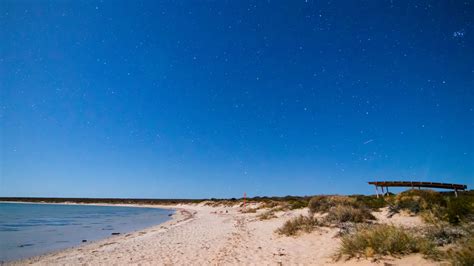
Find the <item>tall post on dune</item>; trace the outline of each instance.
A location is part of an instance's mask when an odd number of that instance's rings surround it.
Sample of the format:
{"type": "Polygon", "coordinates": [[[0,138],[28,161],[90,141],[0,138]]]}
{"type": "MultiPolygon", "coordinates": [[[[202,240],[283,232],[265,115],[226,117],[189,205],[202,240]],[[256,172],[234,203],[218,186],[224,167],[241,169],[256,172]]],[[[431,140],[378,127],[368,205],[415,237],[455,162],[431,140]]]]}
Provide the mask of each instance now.
{"type": "Polygon", "coordinates": [[[244,192],[243,199],[243,207],[245,210],[246,206],[246,192],[244,192]]]}

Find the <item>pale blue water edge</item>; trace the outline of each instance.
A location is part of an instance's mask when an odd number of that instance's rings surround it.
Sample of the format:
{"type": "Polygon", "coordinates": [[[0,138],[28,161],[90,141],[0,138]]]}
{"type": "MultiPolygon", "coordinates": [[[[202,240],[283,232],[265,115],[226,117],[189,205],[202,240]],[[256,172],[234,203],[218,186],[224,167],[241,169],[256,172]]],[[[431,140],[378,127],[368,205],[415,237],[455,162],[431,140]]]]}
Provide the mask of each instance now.
{"type": "Polygon", "coordinates": [[[113,233],[127,233],[162,223],[170,219],[169,215],[173,213],[173,210],[153,208],[106,206],[76,205],[41,204],[11,203],[0,203],[0,262],[9,261],[44,254],[52,251],[80,245],[84,239],[88,242],[108,237],[113,233]]]}

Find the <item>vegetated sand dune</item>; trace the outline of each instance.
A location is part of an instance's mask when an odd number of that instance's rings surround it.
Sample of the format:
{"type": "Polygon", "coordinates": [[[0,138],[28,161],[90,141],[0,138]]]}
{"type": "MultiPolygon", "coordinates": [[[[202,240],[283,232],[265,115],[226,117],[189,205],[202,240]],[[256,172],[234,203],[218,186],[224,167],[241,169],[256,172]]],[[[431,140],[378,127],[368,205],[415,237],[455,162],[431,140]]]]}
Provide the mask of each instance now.
{"type": "MultiPolygon", "coordinates": [[[[263,265],[286,265],[290,264],[319,265],[329,264],[334,265],[382,265],[386,263],[398,265],[435,265],[437,263],[423,259],[421,255],[412,255],[401,258],[388,258],[381,261],[374,262],[364,259],[341,260],[335,261],[334,256],[339,246],[340,238],[336,237],[339,229],[324,227],[319,228],[312,232],[290,237],[277,234],[275,230],[290,218],[308,212],[307,208],[276,213],[277,218],[262,221],[256,216],[264,210],[253,213],[242,213],[240,207],[210,207],[203,204],[190,205],[164,206],[178,209],[172,220],[166,223],[132,233],[112,237],[80,246],[24,260],[14,262],[10,264],[89,264],[93,265],[102,264],[142,264],[165,265],[263,265]]],[[[421,223],[417,218],[400,216],[390,220],[401,225],[416,226],[421,223]]]]}

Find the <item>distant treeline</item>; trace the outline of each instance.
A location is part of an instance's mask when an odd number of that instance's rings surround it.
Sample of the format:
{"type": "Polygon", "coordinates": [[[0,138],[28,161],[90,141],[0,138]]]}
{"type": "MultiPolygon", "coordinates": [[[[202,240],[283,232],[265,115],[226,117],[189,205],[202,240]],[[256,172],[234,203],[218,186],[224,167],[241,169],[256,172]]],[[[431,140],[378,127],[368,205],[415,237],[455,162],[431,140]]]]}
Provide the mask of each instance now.
{"type": "MultiPolygon", "coordinates": [[[[147,199],[125,198],[61,198],[39,197],[0,197],[0,201],[15,202],[51,203],[96,203],[119,204],[129,204],[168,205],[184,203],[198,203],[206,201],[242,201],[244,198],[232,198],[220,199],[216,198],[204,199],[147,199]]],[[[294,201],[292,200],[301,201],[307,201],[312,197],[308,196],[287,196],[283,197],[259,197],[247,198],[248,201],[260,202],[263,201],[294,201]]]]}
{"type": "MultiPolygon", "coordinates": [[[[243,198],[219,198],[197,199],[148,199],[126,198],[61,198],[39,197],[0,197],[0,201],[17,202],[51,203],[96,203],[119,204],[128,204],[167,205],[191,203],[200,203],[205,201],[220,202],[238,202],[243,200],[243,198]]],[[[266,202],[270,201],[287,202],[297,202],[306,203],[314,196],[290,196],[276,197],[258,196],[245,199],[249,202],[266,202]]],[[[474,190],[459,192],[465,195],[474,195],[474,190]]],[[[441,194],[449,196],[454,196],[454,192],[448,191],[441,192],[441,194]]],[[[349,197],[367,197],[371,198],[376,196],[374,195],[367,196],[354,194],[349,197]]]]}
{"type": "Polygon", "coordinates": [[[52,198],[44,197],[46,198],[38,197],[0,197],[0,201],[17,202],[49,203],[96,203],[119,204],[154,204],[158,205],[186,203],[198,203],[204,201],[204,199],[147,199],[113,198],[52,198]]]}

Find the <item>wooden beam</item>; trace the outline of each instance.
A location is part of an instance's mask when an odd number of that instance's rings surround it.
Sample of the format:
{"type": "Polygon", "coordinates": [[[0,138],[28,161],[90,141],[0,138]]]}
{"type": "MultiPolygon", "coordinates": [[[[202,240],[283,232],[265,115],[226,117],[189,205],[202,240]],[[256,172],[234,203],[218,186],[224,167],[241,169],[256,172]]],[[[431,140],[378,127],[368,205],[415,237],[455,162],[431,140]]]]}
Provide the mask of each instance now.
{"type": "Polygon", "coordinates": [[[382,187],[413,187],[411,188],[416,187],[420,189],[423,187],[432,188],[443,188],[447,189],[466,190],[468,185],[460,184],[436,183],[437,182],[425,182],[403,181],[374,181],[372,182],[367,182],[370,184],[382,187]]]}

